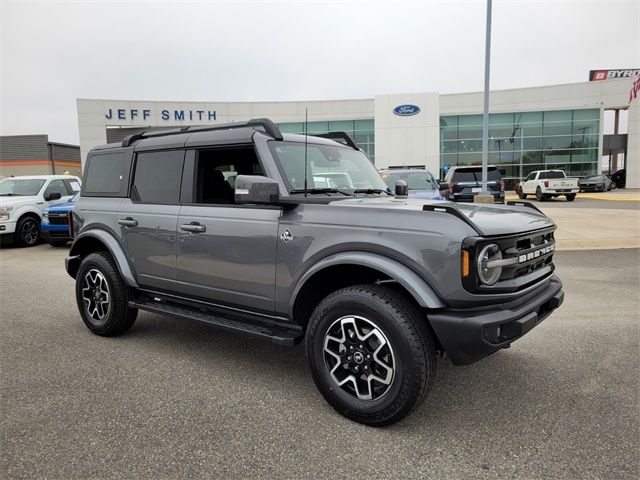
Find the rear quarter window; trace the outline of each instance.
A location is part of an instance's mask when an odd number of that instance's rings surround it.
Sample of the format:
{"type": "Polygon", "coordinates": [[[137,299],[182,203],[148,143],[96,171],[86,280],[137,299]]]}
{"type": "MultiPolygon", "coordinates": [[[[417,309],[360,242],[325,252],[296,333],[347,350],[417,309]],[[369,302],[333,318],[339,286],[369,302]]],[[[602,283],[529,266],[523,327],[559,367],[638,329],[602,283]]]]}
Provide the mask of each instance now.
{"type": "Polygon", "coordinates": [[[98,196],[123,197],[127,195],[127,188],[130,171],[131,161],[131,153],[127,151],[121,151],[117,152],[90,154],[87,160],[86,172],[82,187],[82,196],[98,196]]]}

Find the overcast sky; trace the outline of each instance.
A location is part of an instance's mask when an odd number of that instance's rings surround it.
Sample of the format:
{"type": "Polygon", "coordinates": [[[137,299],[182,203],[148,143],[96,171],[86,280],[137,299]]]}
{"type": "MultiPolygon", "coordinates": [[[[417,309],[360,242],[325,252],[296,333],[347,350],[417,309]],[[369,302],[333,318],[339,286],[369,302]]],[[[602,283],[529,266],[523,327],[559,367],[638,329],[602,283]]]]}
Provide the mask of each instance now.
{"type": "MultiPolygon", "coordinates": [[[[435,91],[449,93],[481,90],[483,86],[485,1],[359,2],[257,2],[33,2],[0,0],[1,57],[0,72],[1,105],[0,134],[47,133],[52,141],[78,143],[76,98],[102,98],[147,100],[250,101],[367,98],[376,94],[435,91]]],[[[638,67],[640,63],[640,1],[495,1],[493,7],[491,89],[499,89],[587,81],[589,69],[638,67]]]]}

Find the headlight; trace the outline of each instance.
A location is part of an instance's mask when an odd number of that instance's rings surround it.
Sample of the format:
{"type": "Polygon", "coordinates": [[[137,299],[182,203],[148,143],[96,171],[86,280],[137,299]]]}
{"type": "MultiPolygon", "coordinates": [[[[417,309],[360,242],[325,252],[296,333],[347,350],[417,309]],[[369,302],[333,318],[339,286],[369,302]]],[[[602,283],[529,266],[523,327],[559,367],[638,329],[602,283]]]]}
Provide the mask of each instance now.
{"type": "Polygon", "coordinates": [[[502,270],[502,266],[500,265],[502,258],[502,254],[498,245],[494,244],[491,244],[486,246],[480,251],[477,262],[477,270],[478,276],[481,282],[486,285],[492,285],[496,283],[500,277],[502,270]]]}
{"type": "Polygon", "coordinates": [[[43,217],[47,218],[49,213],[47,213],[49,212],[45,210],[44,212],[43,210],[43,217]]]}
{"type": "Polygon", "coordinates": [[[0,220],[8,220],[9,218],[11,210],[12,212],[13,207],[0,207],[0,220]]]}

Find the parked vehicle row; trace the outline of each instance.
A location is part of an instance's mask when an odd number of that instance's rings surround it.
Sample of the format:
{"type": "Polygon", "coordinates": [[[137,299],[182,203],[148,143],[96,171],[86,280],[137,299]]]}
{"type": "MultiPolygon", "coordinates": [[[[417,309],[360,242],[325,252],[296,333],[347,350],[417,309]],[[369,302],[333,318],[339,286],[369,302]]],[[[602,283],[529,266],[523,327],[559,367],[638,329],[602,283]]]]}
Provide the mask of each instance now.
{"type": "Polygon", "coordinates": [[[16,246],[34,246],[42,237],[41,224],[44,216],[43,211],[55,204],[67,202],[81,190],[81,181],[77,176],[63,175],[27,176],[11,177],[0,180],[0,235],[3,240],[7,237],[11,237],[16,246]]]}

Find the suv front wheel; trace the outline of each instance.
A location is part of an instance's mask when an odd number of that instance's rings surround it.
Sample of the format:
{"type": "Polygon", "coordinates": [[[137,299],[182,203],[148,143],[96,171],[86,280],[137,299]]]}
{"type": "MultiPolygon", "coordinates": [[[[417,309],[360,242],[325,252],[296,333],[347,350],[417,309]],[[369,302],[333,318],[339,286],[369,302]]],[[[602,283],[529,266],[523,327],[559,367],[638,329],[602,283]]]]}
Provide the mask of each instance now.
{"type": "Polygon", "coordinates": [[[93,333],[103,336],[115,336],[127,331],[133,324],[137,316],[138,310],[128,306],[129,298],[129,290],[120,275],[110,255],[103,252],[87,255],[81,262],[76,278],[76,297],[78,308],[85,324],[93,333]]]}
{"type": "Polygon", "coordinates": [[[410,413],[423,401],[435,378],[436,350],[425,319],[414,305],[397,293],[389,289],[373,285],[360,285],[341,289],[326,297],[316,308],[311,317],[306,337],[306,352],[316,386],[330,405],[344,416],[358,422],[375,426],[389,425],[398,421],[410,413]]]}

